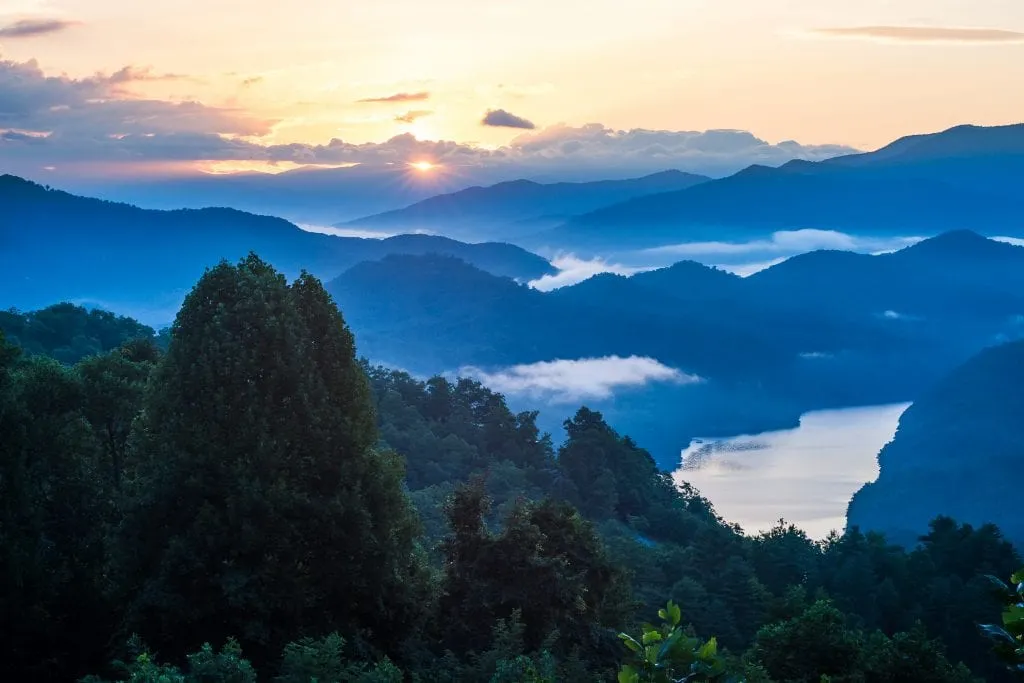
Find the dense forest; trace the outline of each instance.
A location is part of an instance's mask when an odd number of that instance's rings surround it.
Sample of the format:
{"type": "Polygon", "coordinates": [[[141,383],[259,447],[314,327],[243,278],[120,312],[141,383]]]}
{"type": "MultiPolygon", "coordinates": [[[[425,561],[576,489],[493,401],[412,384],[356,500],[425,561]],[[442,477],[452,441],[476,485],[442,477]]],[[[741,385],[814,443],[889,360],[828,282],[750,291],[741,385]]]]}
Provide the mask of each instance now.
{"type": "Polygon", "coordinates": [[[983,628],[1022,608],[986,576],[1010,578],[1022,559],[994,525],[974,527],[940,516],[910,551],[855,528],[817,543],[786,522],[754,537],[717,516],[712,504],[691,487],[677,488],[645,449],[584,406],[565,422],[566,439],[558,446],[537,428],[535,412],[512,413],[502,396],[471,380],[421,379],[358,360],[353,336],[321,282],[306,274],[292,282],[252,255],[208,270],[188,295],[171,329],[161,336],[127,319],[65,305],[31,313],[4,313],[0,343],[0,608],[5,677],[17,681],[388,682],[553,682],[705,680],[763,682],[913,682],[1010,681],[1015,650],[1005,644],[998,659],[983,628]]]}

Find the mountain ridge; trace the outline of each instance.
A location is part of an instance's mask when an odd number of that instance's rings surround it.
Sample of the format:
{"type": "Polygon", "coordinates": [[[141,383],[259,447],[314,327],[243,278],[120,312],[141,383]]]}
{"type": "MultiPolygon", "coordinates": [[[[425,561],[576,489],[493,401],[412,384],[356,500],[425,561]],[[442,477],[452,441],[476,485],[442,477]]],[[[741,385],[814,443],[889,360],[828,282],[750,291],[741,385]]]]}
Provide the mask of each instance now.
{"type": "Polygon", "coordinates": [[[423,235],[396,236],[382,240],[328,235],[306,231],[283,219],[224,208],[161,210],[144,209],[128,204],[74,195],[12,176],[0,176],[0,245],[0,289],[5,295],[5,305],[31,309],[62,300],[85,301],[108,305],[127,305],[155,304],[173,309],[191,281],[222,259],[235,260],[254,250],[292,277],[304,269],[323,277],[333,277],[354,264],[397,252],[425,253],[433,251],[458,255],[497,275],[529,280],[556,272],[547,260],[513,245],[497,243],[468,244],[447,238],[423,235]]]}
{"type": "Polygon", "coordinates": [[[1015,179],[1024,173],[1024,124],[998,127],[960,126],[937,133],[904,138],[874,152],[836,157],[818,162],[791,161],[777,168],[753,165],[733,175],[674,192],[633,199],[580,215],[523,243],[530,246],[605,248],[612,245],[646,247],[696,240],[749,239],[772,231],[811,228],[837,230],[862,235],[934,235],[949,230],[970,229],[989,235],[1024,236],[1024,203],[1015,179]]]}

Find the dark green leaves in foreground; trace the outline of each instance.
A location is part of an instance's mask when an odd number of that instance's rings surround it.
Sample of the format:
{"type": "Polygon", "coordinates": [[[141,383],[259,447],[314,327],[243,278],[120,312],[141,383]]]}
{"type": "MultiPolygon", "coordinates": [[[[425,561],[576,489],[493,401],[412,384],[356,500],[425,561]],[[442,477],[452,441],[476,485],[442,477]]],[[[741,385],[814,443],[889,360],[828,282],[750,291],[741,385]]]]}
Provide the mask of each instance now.
{"type": "Polygon", "coordinates": [[[989,577],[997,587],[1005,602],[1005,609],[1002,614],[1001,624],[988,624],[981,627],[984,633],[994,640],[996,653],[1007,665],[1012,670],[1024,675],[1024,568],[1012,575],[1009,586],[995,577],[989,577]]]}

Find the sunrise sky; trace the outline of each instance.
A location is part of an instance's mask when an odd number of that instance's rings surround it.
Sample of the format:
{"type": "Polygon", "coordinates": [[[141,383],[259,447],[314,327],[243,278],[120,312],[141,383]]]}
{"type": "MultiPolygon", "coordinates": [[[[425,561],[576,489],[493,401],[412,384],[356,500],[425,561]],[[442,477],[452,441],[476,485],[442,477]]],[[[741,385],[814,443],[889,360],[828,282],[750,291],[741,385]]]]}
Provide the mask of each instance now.
{"type": "Polygon", "coordinates": [[[572,139],[571,131],[590,123],[602,135],[634,129],[662,131],[744,130],[772,144],[791,139],[806,145],[838,144],[870,150],[905,134],[936,131],[959,123],[998,124],[1024,120],[1024,2],[1013,0],[483,0],[0,0],[0,165],[131,162],[144,158],[168,163],[241,162],[265,157],[290,163],[352,163],[394,136],[410,133],[420,140],[451,140],[467,148],[503,148],[519,137],[519,148],[533,139],[572,139]]]}

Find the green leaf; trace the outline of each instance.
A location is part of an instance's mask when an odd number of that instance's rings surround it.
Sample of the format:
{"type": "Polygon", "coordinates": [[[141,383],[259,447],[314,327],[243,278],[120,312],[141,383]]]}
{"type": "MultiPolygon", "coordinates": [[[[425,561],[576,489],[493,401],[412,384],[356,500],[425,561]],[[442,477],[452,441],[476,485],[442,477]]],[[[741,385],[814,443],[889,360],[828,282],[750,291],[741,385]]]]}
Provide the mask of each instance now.
{"type": "Polygon", "coordinates": [[[1011,582],[1015,584],[1024,584],[1024,569],[1022,569],[1012,575],[1011,582]]]}
{"type": "Polygon", "coordinates": [[[634,652],[638,652],[642,649],[640,643],[630,636],[624,633],[620,633],[618,636],[623,642],[627,648],[634,652]]]}
{"type": "Polygon", "coordinates": [[[639,679],[639,674],[633,666],[626,664],[628,665],[623,665],[617,676],[618,683],[638,683],[639,679]]]}
{"type": "Polygon", "coordinates": [[[698,651],[698,659],[704,660],[714,658],[717,654],[717,641],[715,637],[713,637],[705,643],[698,651]]]}
{"type": "Polygon", "coordinates": [[[665,609],[663,608],[658,610],[658,615],[662,620],[666,620],[668,619],[668,615],[665,609]]]}
{"type": "Polygon", "coordinates": [[[644,632],[642,639],[643,644],[646,645],[656,642],[662,642],[662,636],[660,632],[654,631],[644,632]]]}
{"type": "Polygon", "coordinates": [[[981,625],[980,628],[984,635],[995,640],[1007,642],[1016,646],[1017,642],[1006,630],[998,626],[989,624],[987,625],[981,625]]]}
{"type": "Polygon", "coordinates": [[[659,648],[652,645],[648,645],[645,649],[645,658],[647,662],[653,665],[657,663],[659,654],[659,648]]]}
{"type": "Polygon", "coordinates": [[[679,625],[681,618],[681,610],[679,606],[674,603],[670,603],[669,608],[669,613],[673,626],[679,625]]]}

